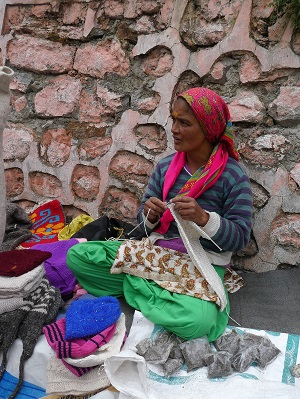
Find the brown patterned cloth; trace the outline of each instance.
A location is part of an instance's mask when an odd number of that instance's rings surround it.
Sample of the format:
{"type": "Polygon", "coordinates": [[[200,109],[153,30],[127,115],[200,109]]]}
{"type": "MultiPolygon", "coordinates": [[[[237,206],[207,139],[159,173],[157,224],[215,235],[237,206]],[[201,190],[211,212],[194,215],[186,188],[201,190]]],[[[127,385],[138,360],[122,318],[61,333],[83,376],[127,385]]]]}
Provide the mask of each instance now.
{"type": "MultiPolygon", "coordinates": [[[[153,280],[157,284],[168,291],[191,296],[205,300],[219,303],[219,299],[215,292],[202,275],[200,271],[195,267],[188,254],[165,248],[152,244],[149,239],[138,240],[126,240],[119,248],[114,262],[110,270],[112,274],[126,273],[140,277],[153,280]]],[[[237,273],[230,269],[226,271],[224,285],[229,292],[235,292],[242,286],[242,282],[237,273]]]]}

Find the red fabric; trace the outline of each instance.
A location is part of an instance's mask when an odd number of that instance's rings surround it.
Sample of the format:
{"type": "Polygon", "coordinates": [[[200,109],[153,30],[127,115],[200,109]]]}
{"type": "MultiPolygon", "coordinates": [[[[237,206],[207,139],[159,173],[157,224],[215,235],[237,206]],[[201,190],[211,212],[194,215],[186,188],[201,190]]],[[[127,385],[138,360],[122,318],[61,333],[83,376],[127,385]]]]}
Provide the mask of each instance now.
{"type": "Polygon", "coordinates": [[[58,241],[58,235],[61,230],[65,227],[65,219],[62,208],[61,203],[57,200],[52,200],[40,206],[33,211],[29,216],[33,224],[30,230],[32,233],[32,237],[28,240],[22,243],[20,247],[28,248],[33,246],[36,244],[41,244],[53,242],[58,241]]]}
{"type": "Polygon", "coordinates": [[[20,250],[15,250],[0,252],[0,276],[17,277],[23,274],[32,270],[36,267],[42,264],[44,261],[52,256],[51,252],[36,250],[33,249],[29,251],[26,249],[20,250]]]}
{"type": "Polygon", "coordinates": [[[224,100],[216,93],[212,90],[200,87],[196,87],[181,93],[178,97],[184,98],[191,108],[199,123],[204,133],[207,140],[211,143],[215,145],[219,143],[226,148],[226,152],[232,157],[238,161],[239,157],[234,141],[233,131],[228,107],[224,100]]]}

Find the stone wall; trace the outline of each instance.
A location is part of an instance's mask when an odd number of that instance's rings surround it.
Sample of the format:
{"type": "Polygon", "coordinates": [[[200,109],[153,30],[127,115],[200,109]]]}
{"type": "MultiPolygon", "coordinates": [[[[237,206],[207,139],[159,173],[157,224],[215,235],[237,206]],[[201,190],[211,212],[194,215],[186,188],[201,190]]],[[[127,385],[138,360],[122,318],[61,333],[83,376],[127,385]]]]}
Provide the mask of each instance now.
{"type": "Polygon", "coordinates": [[[100,1],[78,0],[1,0],[0,10],[2,29],[0,41],[2,63],[15,70],[15,79],[12,85],[12,110],[4,136],[4,152],[7,198],[25,206],[56,197],[63,205],[68,221],[84,211],[95,218],[105,214],[133,222],[144,188],[157,161],[172,151],[170,104],[176,93],[193,85],[202,85],[218,92],[228,102],[234,124],[241,159],[252,181],[255,201],[253,233],[250,245],[233,259],[237,268],[260,271],[299,266],[300,254],[300,130],[300,31],[294,27],[286,14],[278,14],[270,4],[270,0],[104,0],[100,1]]]}

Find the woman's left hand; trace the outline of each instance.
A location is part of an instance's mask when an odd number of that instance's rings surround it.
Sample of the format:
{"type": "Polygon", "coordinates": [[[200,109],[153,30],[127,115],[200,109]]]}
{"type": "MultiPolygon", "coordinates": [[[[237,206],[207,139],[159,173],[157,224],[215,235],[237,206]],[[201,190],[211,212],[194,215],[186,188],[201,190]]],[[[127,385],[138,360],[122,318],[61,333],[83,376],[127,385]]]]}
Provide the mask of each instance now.
{"type": "Polygon", "coordinates": [[[203,227],[208,222],[209,218],[209,214],[203,210],[203,208],[197,203],[195,199],[187,196],[179,196],[174,198],[169,202],[175,204],[174,210],[178,212],[182,219],[192,221],[198,225],[203,227]]]}

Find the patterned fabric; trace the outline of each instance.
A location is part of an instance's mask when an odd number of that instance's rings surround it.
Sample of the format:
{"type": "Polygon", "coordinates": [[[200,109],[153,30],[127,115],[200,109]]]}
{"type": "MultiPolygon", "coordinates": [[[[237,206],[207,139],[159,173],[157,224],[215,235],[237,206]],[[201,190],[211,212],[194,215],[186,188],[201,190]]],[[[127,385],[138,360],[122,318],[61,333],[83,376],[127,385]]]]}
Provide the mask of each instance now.
{"type": "Polygon", "coordinates": [[[224,285],[228,292],[233,293],[237,291],[242,287],[244,286],[244,281],[242,277],[236,272],[231,268],[229,268],[231,267],[227,268],[224,277],[224,285]]]}
{"type": "MultiPolygon", "coordinates": [[[[132,240],[127,240],[120,246],[113,264],[110,271],[113,274],[126,273],[155,281],[159,286],[169,291],[191,296],[219,304],[219,298],[192,262],[189,255],[166,248],[154,245],[145,237],[142,241],[132,240]]],[[[230,279],[231,274],[227,274],[228,281],[224,282],[226,287],[231,288],[238,289],[238,285],[233,283],[230,279]]],[[[233,272],[233,276],[237,273],[233,272]]]]}
{"type": "Polygon", "coordinates": [[[29,216],[33,224],[30,230],[32,233],[32,237],[28,240],[22,243],[21,246],[25,248],[29,248],[36,244],[48,243],[58,241],[58,235],[60,231],[64,228],[65,224],[65,219],[61,205],[58,200],[54,200],[46,203],[36,208],[29,216]]]}
{"type": "Polygon", "coordinates": [[[238,160],[239,156],[236,147],[234,143],[234,139],[228,106],[220,96],[211,90],[200,87],[192,88],[182,93],[177,96],[184,98],[190,106],[200,125],[208,141],[213,144],[221,143],[225,144],[227,151],[232,158],[238,160]]]}
{"type": "MultiPolygon", "coordinates": [[[[208,89],[198,87],[187,90],[178,96],[184,98],[190,106],[200,125],[204,133],[207,140],[215,146],[209,159],[204,168],[200,167],[185,184],[180,191],[178,195],[187,195],[193,198],[197,198],[210,187],[212,187],[222,174],[227,163],[229,155],[238,161],[238,154],[234,142],[232,127],[229,110],[223,99],[214,92],[208,89]]],[[[181,152],[177,152],[174,157],[167,172],[163,189],[163,201],[166,200],[168,192],[175,182],[186,162],[186,154],[181,152]]],[[[159,227],[156,231],[161,234],[165,234],[173,218],[169,210],[166,210],[161,219],[161,223],[159,227]]]]}

